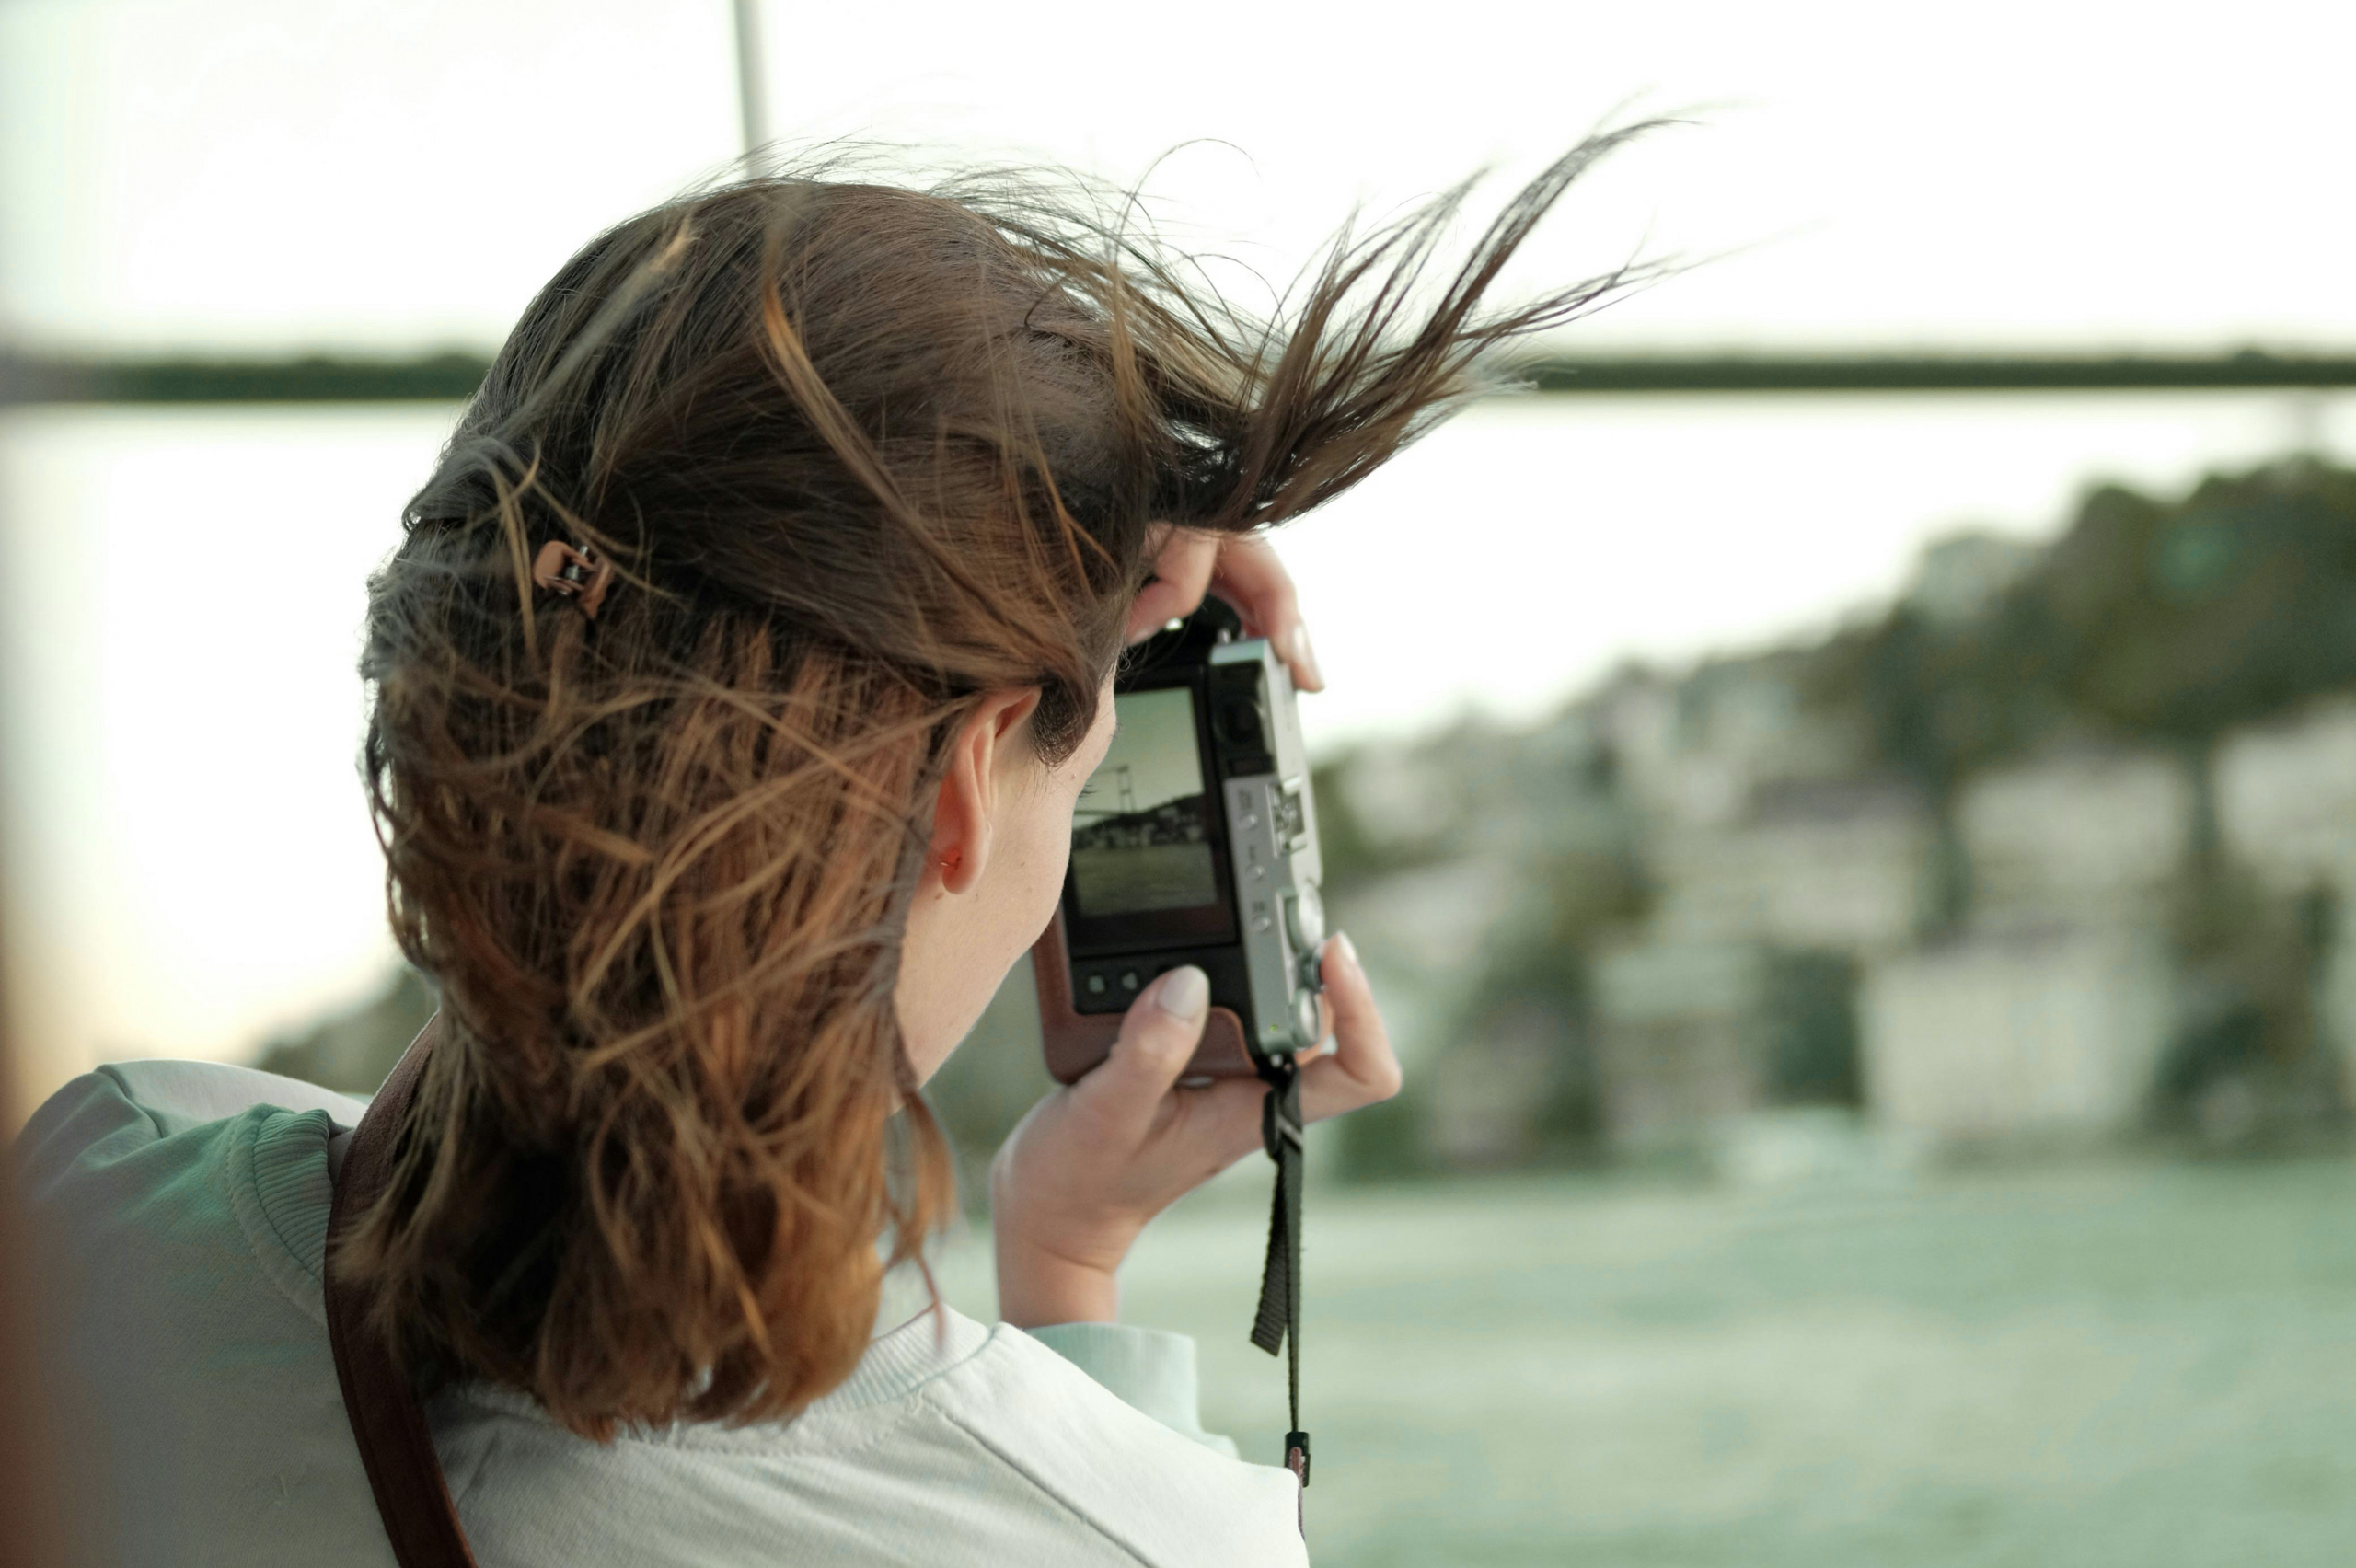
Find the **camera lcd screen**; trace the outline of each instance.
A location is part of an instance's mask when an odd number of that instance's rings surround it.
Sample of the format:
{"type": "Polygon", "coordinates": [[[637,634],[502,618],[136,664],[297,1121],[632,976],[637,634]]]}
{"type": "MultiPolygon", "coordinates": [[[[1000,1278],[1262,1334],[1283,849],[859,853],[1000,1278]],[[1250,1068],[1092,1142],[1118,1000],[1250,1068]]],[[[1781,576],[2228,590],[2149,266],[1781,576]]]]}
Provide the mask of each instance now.
{"type": "Polygon", "coordinates": [[[1182,686],[1122,693],[1115,698],[1117,731],[1109,751],[1075,806],[1071,859],[1072,884],[1079,914],[1090,919],[1203,907],[1219,902],[1214,843],[1201,764],[1194,692],[1182,686]]]}

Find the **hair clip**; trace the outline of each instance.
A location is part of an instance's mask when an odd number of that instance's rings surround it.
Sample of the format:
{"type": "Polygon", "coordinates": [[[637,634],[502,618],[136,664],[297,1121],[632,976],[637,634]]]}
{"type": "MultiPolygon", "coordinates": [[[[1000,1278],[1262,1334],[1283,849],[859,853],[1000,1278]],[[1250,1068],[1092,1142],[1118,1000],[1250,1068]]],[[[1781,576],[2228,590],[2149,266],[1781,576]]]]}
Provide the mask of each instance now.
{"type": "Polygon", "coordinates": [[[560,540],[549,540],[541,548],[534,562],[533,579],[537,587],[577,599],[584,616],[594,620],[614,577],[612,564],[586,549],[577,548],[560,540]]]}

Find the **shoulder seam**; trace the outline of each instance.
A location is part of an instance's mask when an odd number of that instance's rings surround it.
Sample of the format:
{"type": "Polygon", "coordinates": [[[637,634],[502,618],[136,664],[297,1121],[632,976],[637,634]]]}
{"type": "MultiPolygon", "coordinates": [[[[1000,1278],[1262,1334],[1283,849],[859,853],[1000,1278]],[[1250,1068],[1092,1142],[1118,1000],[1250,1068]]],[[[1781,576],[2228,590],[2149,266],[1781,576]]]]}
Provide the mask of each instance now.
{"type": "Polygon", "coordinates": [[[167,1136],[160,1118],[154,1111],[138,1101],[116,1066],[111,1064],[101,1064],[93,1069],[94,1075],[105,1078],[111,1083],[125,1101],[138,1111],[158,1139],[167,1136]]]}
{"type": "Polygon", "coordinates": [[[942,1404],[927,1390],[921,1390],[917,1396],[944,1422],[965,1435],[999,1462],[1046,1498],[1142,1568],[1154,1568],[1153,1562],[1127,1542],[1115,1536],[1100,1522],[953,1411],[942,1404]]]}

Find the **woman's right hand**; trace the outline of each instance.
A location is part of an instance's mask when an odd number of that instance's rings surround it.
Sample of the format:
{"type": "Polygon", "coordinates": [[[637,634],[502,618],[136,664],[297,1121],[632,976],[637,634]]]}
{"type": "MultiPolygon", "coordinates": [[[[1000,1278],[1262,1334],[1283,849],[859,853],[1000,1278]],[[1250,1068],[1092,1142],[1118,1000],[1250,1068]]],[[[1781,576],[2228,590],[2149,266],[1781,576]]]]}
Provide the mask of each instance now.
{"type": "Polygon", "coordinates": [[[1145,586],[1131,607],[1126,634],[1133,644],[1195,611],[1208,593],[1216,593],[1238,611],[1248,634],[1266,638],[1286,663],[1296,686],[1307,692],[1323,691],[1324,685],[1299,605],[1296,585],[1266,538],[1257,535],[1217,535],[1165,526],[1150,544],[1155,578],[1145,586]]]}
{"type": "MultiPolygon", "coordinates": [[[[1199,1087],[1177,1086],[1201,1036],[1208,1008],[1208,985],[1201,971],[1189,965],[1160,976],[1130,1008],[1112,1053],[1096,1069],[1039,1102],[1011,1135],[993,1163],[991,1187],[1000,1315],[1018,1327],[1118,1319],[1117,1269],[1145,1225],[1166,1206],[1261,1147],[1261,1106],[1267,1090],[1258,1081],[1228,1079],[1199,1087]]],[[[1362,968],[1346,936],[1336,933],[1323,947],[1322,972],[1334,1026],[1333,1046],[1306,1059],[1301,1071],[1302,1114],[1315,1121],[1390,1098],[1402,1087],[1402,1072],[1362,968]]]]}

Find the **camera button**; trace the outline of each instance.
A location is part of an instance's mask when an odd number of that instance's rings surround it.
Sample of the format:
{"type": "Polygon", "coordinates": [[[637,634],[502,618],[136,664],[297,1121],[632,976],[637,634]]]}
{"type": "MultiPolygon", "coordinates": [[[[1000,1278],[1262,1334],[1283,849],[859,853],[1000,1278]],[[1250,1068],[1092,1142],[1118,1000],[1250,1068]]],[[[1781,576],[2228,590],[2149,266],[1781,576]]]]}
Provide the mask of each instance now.
{"type": "Polygon", "coordinates": [[[1300,1049],[1307,1050],[1318,1045],[1322,1034],[1322,1018],[1316,993],[1302,991],[1295,994],[1293,1028],[1300,1049]]]}
{"type": "Polygon", "coordinates": [[[1085,988],[1091,996],[1103,996],[1106,990],[1106,982],[1103,974],[1090,974],[1085,980],[1085,988]]]}
{"type": "Polygon", "coordinates": [[[1325,920],[1320,894],[1313,883],[1302,888],[1298,894],[1286,896],[1283,906],[1288,934],[1295,950],[1306,951],[1315,950],[1326,935],[1325,920]]]}
{"type": "Polygon", "coordinates": [[[1124,970],[1119,977],[1119,984],[1125,991],[1135,993],[1139,989],[1141,983],[1140,975],[1137,970],[1124,970]]]}

